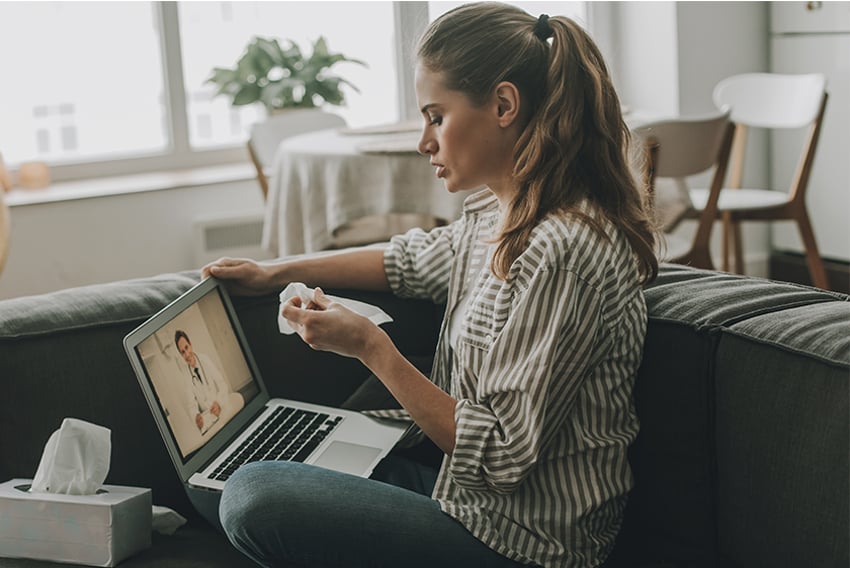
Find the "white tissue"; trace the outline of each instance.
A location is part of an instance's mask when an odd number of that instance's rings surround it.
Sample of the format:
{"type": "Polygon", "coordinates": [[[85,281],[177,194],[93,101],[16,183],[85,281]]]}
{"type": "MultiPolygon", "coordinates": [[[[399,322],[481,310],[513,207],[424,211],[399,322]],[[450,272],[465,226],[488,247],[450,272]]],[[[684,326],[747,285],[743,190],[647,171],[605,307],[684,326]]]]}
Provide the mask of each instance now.
{"type": "Polygon", "coordinates": [[[152,505],[152,529],[161,534],[170,535],[174,534],[176,530],[187,522],[186,518],[168,507],[152,505]]]}
{"type": "Polygon", "coordinates": [[[95,494],[105,481],[110,465],[111,442],[110,437],[111,431],[107,428],[74,418],[65,418],[59,429],[52,433],[46,444],[31,486],[30,492],[70,494],[71,495],[86,495],[95,494]]]}
{"type": "MultiPolygon", "coordinates": [[[[281,313],[284,303],[293,297],[298,296],[302,299],[302,303],[306,305],[314,300],[314,290],[309,288],[305,284],[298,282],[292,282],[280,294],[280,306],[278,312],[278,326],[281,334],[293,334],[295,331],[281,313]]],[[[345,306],[359,314],[364,316],[377,325],[384,323],[393,321],[391,317],[378,307],[367,303],[355,300],[328,295],[328,298],[345,306]]]]}

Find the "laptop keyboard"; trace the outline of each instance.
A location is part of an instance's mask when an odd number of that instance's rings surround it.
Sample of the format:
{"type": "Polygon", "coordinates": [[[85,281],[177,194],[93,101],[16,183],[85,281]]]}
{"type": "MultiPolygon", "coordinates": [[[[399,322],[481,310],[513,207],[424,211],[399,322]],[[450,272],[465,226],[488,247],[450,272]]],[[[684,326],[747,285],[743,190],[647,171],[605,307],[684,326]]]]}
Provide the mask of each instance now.
{"type": "Polygon", "coordinates": [[[284,406],[278,406],[248,438],[234,451],[232,455],[218,466],[209,477],[216,480],[225,481],[243,464],[256,461],[273,461],[278,460],[303,462],[339,424],[343,417],[339,415],[332,415],[284,406]]]}

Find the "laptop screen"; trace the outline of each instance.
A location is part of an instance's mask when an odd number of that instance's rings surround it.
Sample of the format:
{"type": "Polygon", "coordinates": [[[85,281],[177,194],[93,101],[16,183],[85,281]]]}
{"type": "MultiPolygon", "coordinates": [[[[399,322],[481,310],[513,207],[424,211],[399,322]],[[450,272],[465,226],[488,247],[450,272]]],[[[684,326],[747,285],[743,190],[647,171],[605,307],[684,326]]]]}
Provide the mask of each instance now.
{"type": "Polygon", "coordinates": [[[171,310],[167,317],[159,316],[156,326],[134,346],[135,353],[151,390],[162,422],[162,418],[184,464],[211,440],[247,405],[260,393],[260,387],[237,336],[237,332],[222,299],[223,292],[219,286],[210,288],[193,302],[178,310],[171,310]]]}

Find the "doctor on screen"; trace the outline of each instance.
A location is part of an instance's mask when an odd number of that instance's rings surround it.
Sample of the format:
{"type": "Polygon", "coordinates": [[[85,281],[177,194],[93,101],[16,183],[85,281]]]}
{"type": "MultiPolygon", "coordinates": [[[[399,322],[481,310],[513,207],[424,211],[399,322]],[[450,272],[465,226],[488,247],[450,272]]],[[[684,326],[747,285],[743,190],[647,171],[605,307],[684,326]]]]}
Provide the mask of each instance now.
{"type": "Polygon", "coordinates": [[[183,359],[186,363],[191,385],[191,394],[187,396],[187,407],[190,416],[194,416],[195,423],[202,435],[220,418],[222,411],[222,405],[226,403],[231,390],[215,363],[206,355],[195,352],[188,336],[183,330],[176,330],[174,340],[176,345],[183,359]]]}

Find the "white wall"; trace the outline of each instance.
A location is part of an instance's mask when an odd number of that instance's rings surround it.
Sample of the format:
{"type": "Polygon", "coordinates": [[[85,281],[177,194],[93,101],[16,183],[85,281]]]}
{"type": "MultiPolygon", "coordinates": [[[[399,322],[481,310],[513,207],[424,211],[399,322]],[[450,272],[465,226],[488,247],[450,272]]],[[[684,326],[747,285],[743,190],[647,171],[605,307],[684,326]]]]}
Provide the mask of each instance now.
{"type": "Polygon", "coordinates": [[[29,205],[18,205],[11,208],[11,233],[9,254],[5,268],[0,275],[0,299],[52,291],[70,287],[197,268],[194,258],[194,221],[205,218],[254,213],[262,210],[262,196],[256,180],[235,182],[29,205]]]}
{"type": "MultiPolygon", "coordinates": [[[[700,114],[713,111],[715,106],[712,100],[712,93],[715,85],[724,78],[734,74],[769,70],[769,2],[684,2],[678,4],[679,69],[678,84],[680,99],[680,113],[685,114],[700,114]]],[[[766,132],[752,131],[750,137],[743,183],[752,187],[765,187],[769,182],[768,136],[766,132]]]]}
{"type": "Polygon", "coordinates": [[[616,2],[612,8],[612,42],[611,67],[621,100],[624,105],[655,115],[674,116],[679,113],[679,67],[677,49],[676,16],[677,8],[675,2],[616,2]]]}

